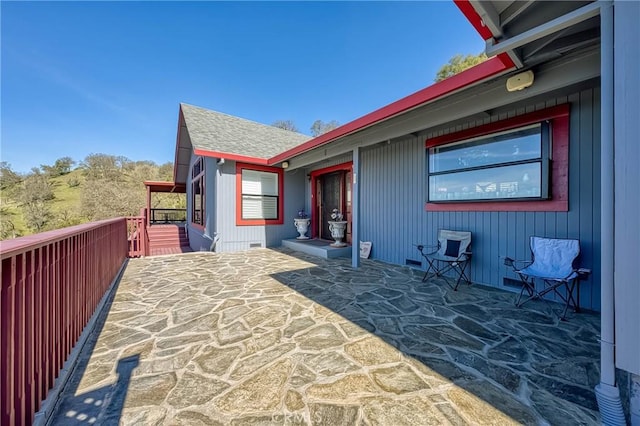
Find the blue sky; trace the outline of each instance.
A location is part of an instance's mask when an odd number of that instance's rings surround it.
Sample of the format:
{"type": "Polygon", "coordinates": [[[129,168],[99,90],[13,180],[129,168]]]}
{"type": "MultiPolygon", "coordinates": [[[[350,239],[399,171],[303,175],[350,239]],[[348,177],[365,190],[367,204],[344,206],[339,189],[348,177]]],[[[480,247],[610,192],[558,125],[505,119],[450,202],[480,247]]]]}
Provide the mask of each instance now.
{"type": "Polygon", "coordinates": [[[454,54],[481,53],[484,43],[452,1],[440,2],[188,2],[1,2],[1,160],[9,162],[16,171],[24,172],[41,164],[49,164],[66,155],[80,161],[89,153],[105,153],[161,163],[173,161],[179,102],[184,102],[268,124],[280,119],[292,119],[304,134],[316,119],[336,120],[343,124],[433,83],[436,70],[454,54]]]}

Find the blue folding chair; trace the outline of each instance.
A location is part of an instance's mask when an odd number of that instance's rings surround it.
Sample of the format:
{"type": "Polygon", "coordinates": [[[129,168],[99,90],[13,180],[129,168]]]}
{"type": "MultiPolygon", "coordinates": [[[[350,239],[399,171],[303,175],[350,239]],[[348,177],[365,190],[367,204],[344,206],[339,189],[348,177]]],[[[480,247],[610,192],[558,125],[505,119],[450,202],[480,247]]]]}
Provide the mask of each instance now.
{"type": "Polygon", "coordinates": [[[532,236],[530,240],[531,260],[515,260],[509,257],[505,257],[505,265],[512,267],[514,271],[521,279],[523,285],[514,305],[520,307],[527,302],[534,299],[545,300],[544,296],[551,292],[555,293],[565,304],[560,320],[565,320],[568,309],[571,305],[575,312],[579,312],[579,281],[589,276],[591,270],[577,267],[580,253],[580,245],[578,239],[565,239],[547,238],[532,236]],[[539,291],[536,284],[537,279],[543,283],[543,287],[539,291]],[[522,300],[525,291],[528,295],[522,300]],[[564,291],[559,290],[564,287],[564,291]]]}

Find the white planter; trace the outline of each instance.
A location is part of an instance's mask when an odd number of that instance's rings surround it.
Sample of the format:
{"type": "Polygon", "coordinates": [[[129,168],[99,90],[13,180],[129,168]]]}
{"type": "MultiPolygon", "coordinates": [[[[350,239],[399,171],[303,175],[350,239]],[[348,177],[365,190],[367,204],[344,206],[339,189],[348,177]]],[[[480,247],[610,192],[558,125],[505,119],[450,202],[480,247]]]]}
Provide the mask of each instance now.
{"type": "Polygon", "coordinates": [[[346,228],[348,221],[328,221],[329,227],[330,232],[332,237],[336,240],[334,243],[330,244],[333,247],[344,247],[348,245],[342,241],[344,239],[346,228]]]}
{"type": "Polygon", "coordinates": [[[310,219],[306,218],[295,218],[294,221],[297,231],[300,235],[296,238],[300,240],[307,239],[309,239],[309,237],[305,235],[307,232],[309,227],[310,219]]]}

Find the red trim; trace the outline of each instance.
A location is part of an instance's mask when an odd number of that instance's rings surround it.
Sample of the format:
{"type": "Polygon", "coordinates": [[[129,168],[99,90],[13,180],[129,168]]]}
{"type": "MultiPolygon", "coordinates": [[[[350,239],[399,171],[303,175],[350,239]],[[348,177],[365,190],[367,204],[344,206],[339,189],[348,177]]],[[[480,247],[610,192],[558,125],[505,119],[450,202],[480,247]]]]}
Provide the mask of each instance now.
{"type": "Polygon", "coordinates": [[[268,160],[268,164],[275,164],[349,134],[406,111],[473,84],[504,72],[513,66],[507,55],[499,55],[453,76],[392,103],[322,135],[275,156],[268,160]]]}
{"type": "Polygon", "coordinates": [[[284,172],[282,168],[265,166],[261,165],[242,163],[236,163],[236,226],[243,226],[268,225],[278,225],[284,223],[284,172]],[[254,219],[248,220],[242,218],[242,169],[278,173],[278,219],[272,219],[268,220],[262,219],[254,219]]]}
{"type": "Polygon", "coordinates": [[[243,162],[252,164],[263,165],[268,165],[269,163],[267,159],[256,157],[247,156],[238,154],[228,153],[215,151],[211,151],[199,149],[194,149],[195,156],[196,155],[208,157],[222,158],[230,160],[243,162]]]}
{"type": "Polygon", "coordinates": [[[557,106],[508,119],[487,124],[458,132],[448,134],[433,138],[426,141],[426,147],[428,148],[444,144],[485,135],[501,131],[509,130],[525,126],[547,120],[552,120],[563,117],[569,116],[569,103],[557,106]]]}
{"type": "Polygon", "coordinates": [[[158,192],[181,193],[186,193],[186,184],[182,183],[169,182],[151,181],[144,181],[144,184],[150,192],[158,192]]]}
{"type": "Polygon", "coordinates": [[[469,0],[454,0],[454,2],[463,14],[484,40],[487,40],[493,38],[493,34],[491,32],[488,27],[486,27],[482,19],[470,3],[469,0]]]}
{"type": "Polygon", "coordinates": [[[331,173],[337,171],[344,170],[353,172],[353,161],[348,162],[324,168],[310,171],[311,185],[311,204],[312,208],[311,215],[311,238],[318,238],[317,227],[318,218],[317,215],[317,208],[318,210],[316,192],[317,188],[316,183],[316,178],[321,175],[331,173]]]}
{"type": "Polygon", "coordinates": [[[434,138],[425,142],[427,148],[520,127],[547,120],[551,120],[552,136],[551,189],[552,200],[533,201],[466,202],[462,203],[425,203],[425,211],[564,211],[568,211],[569,126],[569,103],[517,117],[492,123],[463,131],[434,138]]]}

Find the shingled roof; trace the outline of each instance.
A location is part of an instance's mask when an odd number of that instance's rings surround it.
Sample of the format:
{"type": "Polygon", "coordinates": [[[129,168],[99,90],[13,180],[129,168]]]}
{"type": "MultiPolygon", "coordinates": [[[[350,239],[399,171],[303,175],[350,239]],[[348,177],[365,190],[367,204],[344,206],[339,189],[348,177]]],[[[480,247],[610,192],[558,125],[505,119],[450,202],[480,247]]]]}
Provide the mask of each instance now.
{"type": "Polygon", "coordinates": [[[193,149],[213,152],[224,153],[267,159],[296,146],[310,139],[310,136],[282,129],[191,105],[182,103],[181,108],[193,149]]]}

